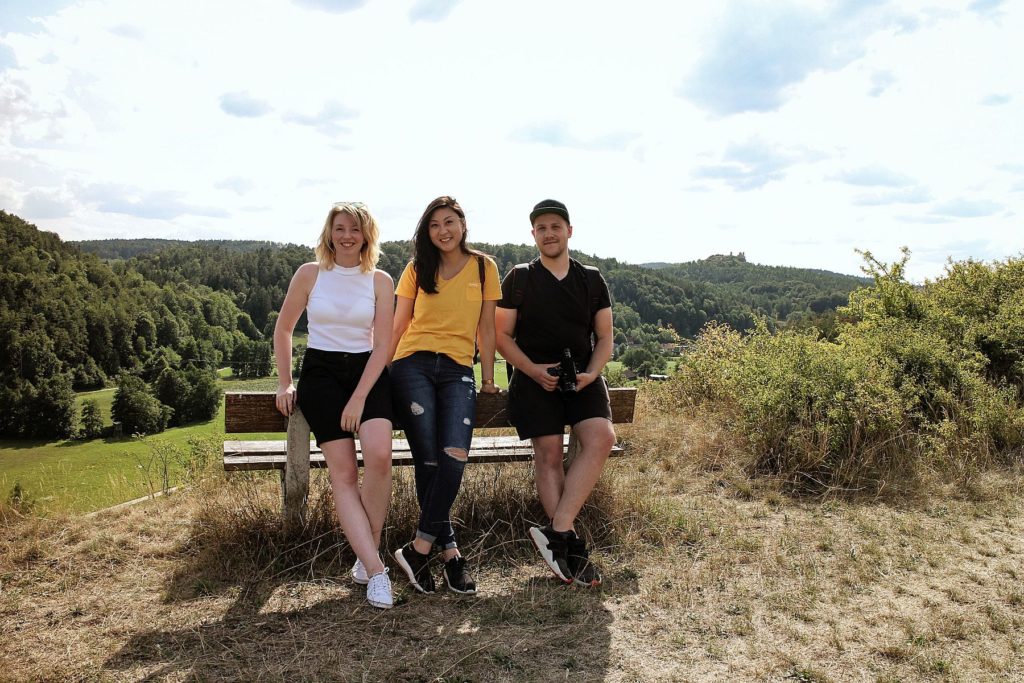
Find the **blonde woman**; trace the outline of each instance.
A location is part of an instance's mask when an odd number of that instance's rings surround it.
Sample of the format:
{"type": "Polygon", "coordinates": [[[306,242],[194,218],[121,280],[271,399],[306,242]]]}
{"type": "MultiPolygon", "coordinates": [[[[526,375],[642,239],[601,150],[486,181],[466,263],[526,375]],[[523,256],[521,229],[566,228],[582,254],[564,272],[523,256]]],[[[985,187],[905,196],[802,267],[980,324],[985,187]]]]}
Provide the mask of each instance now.
{"type": "Polygon", "coordinates": [[[383,610],[393,606],[392,589],[386,568],[379,555],[380,538],[391,495],[391,441],[392,413],[390,383],[386,367],[392,337],[394,282],[386,272],[375,268],[379,258],[379,230],[376,222],[363,203],[345,202],[333,205],[326,218],[315,252],[317,261],[300,265],[290,284],[274,332],[275,355],[279,379],[276,402],[279,411],[289,416],[297,403],[306,418],[327,463],[338,521],[357,558],[351,574],[357,583],[367,585],[367,602],[383,610]],[[309,337],[297,391],[292,383],[291,362],[293,329],[303,310],[307,311],[309,337]],[[363,453],[364,470],[362,487],[359,483],[354,438],[358,433],[363,453]]]}

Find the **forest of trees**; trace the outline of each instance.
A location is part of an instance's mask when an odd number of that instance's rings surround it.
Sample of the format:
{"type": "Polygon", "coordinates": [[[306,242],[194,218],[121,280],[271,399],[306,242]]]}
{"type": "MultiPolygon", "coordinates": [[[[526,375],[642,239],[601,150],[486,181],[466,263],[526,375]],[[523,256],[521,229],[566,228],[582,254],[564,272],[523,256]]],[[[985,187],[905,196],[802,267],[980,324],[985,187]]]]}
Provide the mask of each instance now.
{"type": "Polygon", "coordinates": [[[100,388],[114,381],[123,386],[126,377],[141,377],[154,400],[159,381],[206,387],[204,397],[187,392],[176,397],[157,425],[210,417],[210,385],[216,369],[231,362],[236,349],[263,338],[249,316],[237,307],[228,293],[183,280],[157,284],[123,262],[109,263],[61,241],[56,234],[41,231],[13,215],[0,211],[3,239],[0,243],[0,416],[0,435],[24,437],[64,437],[74,435],[77,428],[74,391],[100,388]]]}
{"type": "MultiPolygon", "coordinates": [[[[757,318],[765,318],[771,328],[789,319],[813,316],[845,304],[851,291],[868,283],[868,279],[817,270],[763,266],[749,263],[741,256],[716,256],[697,262],[644,267],[573,252],[582,263],[599,266],[608,282],[613,300],[623,307],[624,323],[616,327],[628,337],[643,324],[674,329],[682,338],[692,338],[708,320],[725,323],[740,331],[752,328],[757,318]]],[[[141,250],[134,240],[101,240],[73,243],[81,249],[111,259],[127,259],[124,264],[158,284],[193,282],[227,294],[264,334],[297,266],[313,258],[312,248],[262,242],[140,240],[150,246],[141,250]]],[[[537,257],[534,245],[478,244],[473,245],[494,257],[500,273],[506,273],[515,265],[537,257]]],[[[411,255],[411,241],[384,242],[379,266],[397,280],[411,255]]],[[[296,328],[304,331],[304,319],[296,328]]]]}

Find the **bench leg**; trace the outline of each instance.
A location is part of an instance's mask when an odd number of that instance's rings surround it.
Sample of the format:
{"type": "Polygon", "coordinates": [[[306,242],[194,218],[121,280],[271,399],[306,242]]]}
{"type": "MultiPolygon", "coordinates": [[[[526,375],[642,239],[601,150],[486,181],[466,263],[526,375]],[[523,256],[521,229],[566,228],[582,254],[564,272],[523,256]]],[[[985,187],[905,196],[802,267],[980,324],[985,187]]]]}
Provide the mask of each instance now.
{"type": "Polygon", "coordinates": [[[310,450],[309,446],[310,428],[300,409],[296,407],[288,422],[286,467],[282,474],[282,493],[283,507],[282,514],[285,533],[290,535],[304,527],[309,484],[309,472],[310,450]]]}

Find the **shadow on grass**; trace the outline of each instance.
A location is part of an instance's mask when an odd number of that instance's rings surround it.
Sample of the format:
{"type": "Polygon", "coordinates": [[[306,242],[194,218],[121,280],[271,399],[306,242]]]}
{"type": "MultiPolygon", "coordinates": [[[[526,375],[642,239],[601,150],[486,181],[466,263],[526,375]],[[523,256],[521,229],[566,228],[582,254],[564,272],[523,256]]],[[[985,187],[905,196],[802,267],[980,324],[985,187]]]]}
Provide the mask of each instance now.
{"type": "MultiPolygon", "coordinates": [[[[54,440],[36,439],[0,439],[0,449],[21,450],[32,449],[48,445],[58,443],[54,440]]],[[[63,441],[57,445],[64,445],[63,441]]]]}
{"type": "MultiPolygon", "coordinates": [[[[481,592],[478,596],[458,596],[445,592],[425,597],[410,590],[400,569],[390,569],[398,605],[392,610],[378,611],[365,603],[365,589],[348,579],[353,557],[336,525],[329,490],[311,497],[306,527],[297,538],[283,538],[278,500],[263,477],[235,477],[208,497],[195,512],[190,533],[174,552],[180,559],[165,583],[164,601],[176,611],[210,614],[199,601],[231,595],[232,603],[216,621],[181,628],[157,629],[134,634],[106,664],[106,668],[156,680],[168,677],[207,680],[352,680],[443,681],[490,680],[591,680],[604,678],[609,666],[611,614],[604,601],[638,591],[636,573],[609,558],[604,586],[596,590],[569,588],[547,574],[528,537],[529,520],[541,517],[528,468],[480,467],[464,482],[455,514],[463,549],[474,568],[481,592]]],[[[592,546],[613,549],[620,560],[629,541],[622,534],[622,496],[601,484],[581,516],[581,528],[593,532],[592,546]]],[[[418,511],[411,473],[396,474],[395,492],[381,546],[391,551],[412,537],[418,511]]],[[[191,624],[201,619],[189,615],[180,620],[191,624]]]]}
{"type": "Polygon", "coordinates": [[[153,630],[136,634],[105,664],[106,670],[148,672],[142,680],[162,680],[168,677],[204,680],[348,680],[357,681],[600,680],[608,673],[612,617],[604,600],[638,591],[635,574],[625,569],[608,576],[602,589],[578,589],[564,586],[554,578],[523,577],[521,567],[508,566],[498,577],[492,570],[482,577],[480,595],[464,597],[442,592],[427,596],[414,593],[396,569],[396,608],[383,612],[366,605],[363,588],[349,581],[265,581],[246,584],[219,621],[179,629],[153,630]]]}

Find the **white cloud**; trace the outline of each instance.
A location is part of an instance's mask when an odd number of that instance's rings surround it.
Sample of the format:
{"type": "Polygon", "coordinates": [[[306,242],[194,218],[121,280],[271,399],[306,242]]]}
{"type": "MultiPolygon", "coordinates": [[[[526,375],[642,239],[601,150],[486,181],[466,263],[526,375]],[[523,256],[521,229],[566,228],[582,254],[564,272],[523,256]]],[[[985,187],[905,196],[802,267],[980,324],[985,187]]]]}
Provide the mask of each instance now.
{"type": "Polygon", "coordinates": [[[334,13],[344,13],[352,11],[366,5],[366,0],[293,0],[294,4],[300,7],[334,13]]]}
{"type": "Polygon", "coordinates": [[[246,92],[232,92],[223,94],[219,101],[221,109],[226,113],[233,116],[245,118],[254,118],[262,116],[272,111],[272,107],[264,100],[253,97],[246,92]]]}
{"type": "Polygon", "coordinates": [[[291,112],[282,116],[285,122],[299,124],[297,125],[310,127],[323,134],[331,137],[350,132],[350,128],[343,124],[357,117],[359,113],[338,102],[332,100],[325,103],[317,114],[309,115],[291,112]]]}
{"type": "Polygon", "coordinates": [[[926,188],[919,186],[895,189],[885,192],[877,192],[858,195],[853,199],[853,204],[865,206],[882,206],[892,204],[916,204],[930,202],[933,196],[926,188]]]}
{"type": "Polygon", "coordinates": [[[719,180],[738,191],[746,191],[760,188],[770,182],[783,179],[787,169],[795,164],[817,159],[818,155],[799,150],[785,150],[753,138],[743,143],[730,145],[725,151],[720,163],[700,165],[692,172],[695,178],[719,180]]]}
{"type": "Polygon", "coordinates": [[[982,15],[989,15],[998,14],[1000,9],[1004,4],[1005,0],[972,0],[969,5],[968,8],[972,11],[982,15]]]}
{"type": "Polygon", "coordinates": [[[874,97],[879,97],[893,85],[898,81],[891,71],[881,70],[873,73],[871,79],[871,87],[868,92],[869,96],[874,97]]]}
{"type": "Polygon", "coordinates": [[[621,131],[608,132],[587,138],[583,138],[573,134],[565,122],[557,122],[533,124],[518,129],[511,134],[511,139],[518,142],[543,144],[555,147],[597,151],[602,150],[623,150],[634,140],[638,138],[638,134],[621,131]]]}
{"type": "Polygon", "coordinates": [[[1012,96],[1007,94],[995,93],[986,96],[981,100],[980,104],[987,106],[1000,106],[1008,104],[1012,101],[1012,96]]]}
{"type": "MultiPolygon", "coordinates": [[[[59,8],[20,1],[17,20],[6,21],[11,3],[0,3],[1,44],[10,50],[0,74],[0,199],[10,208],[35,205],[53,217],[32,219],[68,239],[117,236],[234,237],[311,243],[331,201],[356,198],[370,204],[387,239],[408,239],[424,204],[439,194],[457,195],[469,213],[472,240],[528,243],[528,209],[544,196],[567,202],[574,218],[574,248],[632,262],[693,260],[714,253],[745,252],[752,261],[858,272],[857,246],[894,257],[902,243],[919,253],[953,243],[944,233],[967,230],[1006,255],[1024,250],[1022,177],[1015,169],[1024,157],[1024,102],[1008,79],[1008,65],[1024,60],[1024,6],[1006,2],[983,18],[975,11],[936,9],[925,0],[890,3],[652,3],[640,9],[583,1],[437,4],[267,0],[256,5],[237,0],[203,4],[203,21],[176,4],[110,0],[62,3],[59,8]],[[1011,97],[999,106],[983,104],[992,94],[1011,97]],[[717,91],[713,73],[729,76],[717,91]]],[[[912,274],[932,274],[942,261],[929,255],[911,261],[912,274]]]]}
{"type": "Polygon", "coordinates": [[[982,199],[968,199],[958,198],[939,203],[934,206],[931,212],[935,216],[962,218],[974,218],[990,216],[998,213],[1005,208],[1001,205],[993,201],[982,199]]]}
{"type": "Polygon", "coordinates": [[[32,190],[24,198],[19,211],[22,217],[28,220],[44,220],[61,218],[71,215],[74,208],[72,204],[56,192],[40,190],[32,190]]]}
{"type": "Polygon", "coordinates": [[[837,175],[835,179],[852,185],[874,187],[905,187],[914,183],[913,179],[905,175],[877,165],[873,165],[843,172],[837,175]]]}
{"type": "Polygon", "coordinates": [[[250,179],[239,176],[235,176],[218,181],[214,186],[219,189],[229,190],[239,195],[245,195],[254,189],[255,183],[250,179]]]}
{"type": "Polygon", "coordinates": [[[439,22],[447,18],[448,16],[460,2],[460,0],[416,0],[410,10],[409,15],[411,21],[439,22]]]}
{"type": "Polygon", "coordinates": [[[917,27],[899,16],[877,10],[878,2],[849,2],[832,5],[826,10],[789,2],[770,2],[736,1],[728,4],[724,17],[679,93],[718,116],[753,111],[771,111],[777,109],[789,98],[791,89],[815,72],[841,69],[865,54],[867,39],[875,32],[893,26],[909,29],[917,27]]]}
{"type": "Polygon", "coordinates": [[[110,184],[97,184],[85,188],[81,195],[82,199],[91,202],[99,212],[122,214],[149,219],[168,220],[187,215],[221,218],[230,217],[227,211],[215,206],[202,206],[189,203],[183,200],[184,192],[160,190],[153,191],[129,186],[110,184]]]}
{"type": "Polygon", "coordinates": [[[111,28],[110,32],[115,35],[124,38],[141,41],[145,39],[145,34],[141,28],[128,24],[120,24],[111,28]]]}

